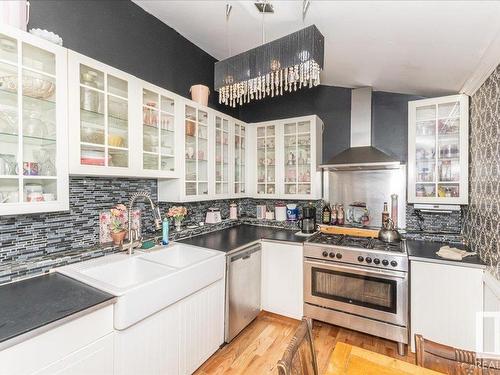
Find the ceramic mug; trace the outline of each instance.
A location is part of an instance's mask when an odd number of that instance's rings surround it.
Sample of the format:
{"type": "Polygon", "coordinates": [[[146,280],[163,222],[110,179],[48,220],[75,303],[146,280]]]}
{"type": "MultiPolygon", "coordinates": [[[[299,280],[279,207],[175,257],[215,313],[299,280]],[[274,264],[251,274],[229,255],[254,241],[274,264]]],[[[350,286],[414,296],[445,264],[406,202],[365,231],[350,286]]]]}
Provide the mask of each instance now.
{"type": "Polygon", "coordinates": [[[27,201],[30,202],[42,202],[44,199],[43,194],[38,192],[32,192],[27,195],[27,201]]]}

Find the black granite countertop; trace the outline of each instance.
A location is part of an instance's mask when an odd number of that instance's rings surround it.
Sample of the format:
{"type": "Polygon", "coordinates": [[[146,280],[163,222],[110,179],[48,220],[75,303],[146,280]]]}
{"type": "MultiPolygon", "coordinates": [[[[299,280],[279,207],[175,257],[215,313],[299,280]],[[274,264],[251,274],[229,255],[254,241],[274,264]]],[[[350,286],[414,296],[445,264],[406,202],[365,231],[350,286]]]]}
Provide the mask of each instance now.
{"type": "Polygon", "coordinates": [[[302,243],[309,237],[305,236],[296,236],[297,230],[290,230],[286,229],[242,224],[233,227],[176,241],[181,243],[203,247],[224,252],[228,252],[262,239],[267,240],[272,240],[289,242],[302,243]]]}
{"type": "Polygon", "coordinates": [[[443,242],[437,242],[417,240],[406,240],[408,255],[410,260],[425,260],[435,262],[450,264],[461,265],[470,267],[485,268],[486,266],[484,262],[480,259],[478,255],[474,255],[466,257],[460,261],[456,260],[450,260],[439,257],[436,253],[441,247],[447,245],[469,251],[464,245],[455,243],[443,242]]]}
{"type": "Polygon", "coordinates": [[[7,347],[11,339],[18,338],[27,333],[34,333],[43,327],[98,305],[112,304],[116,297],[58,273],[49,273],[43,275],[0,286],[0,348],[7,347]]]}

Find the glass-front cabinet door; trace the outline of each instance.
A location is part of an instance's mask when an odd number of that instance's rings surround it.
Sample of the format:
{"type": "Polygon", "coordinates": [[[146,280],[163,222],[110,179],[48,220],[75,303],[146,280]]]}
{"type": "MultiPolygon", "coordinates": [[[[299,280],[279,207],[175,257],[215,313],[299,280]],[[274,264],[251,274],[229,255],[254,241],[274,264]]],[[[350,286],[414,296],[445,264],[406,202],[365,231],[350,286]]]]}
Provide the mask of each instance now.
{"type": "Polygon", "coordinates": [[[199,196],[203,196],[208,195],[208,136],[209,132],[208,125],[208,112],[186,104],[185,109],[185,120],[184,118],[185,130],[185,184],[184,188],[186,197],[199,196]]]}
{"type": "Polygon", "coordinates": [[[75,174],[106,175],[127,175],[131,167],[131,130],[129,118],[130,104],[130,82],[132,77],[111,67],[71,51],[69,51],[69,86],[72,93],[70,100],[70,151],[71,155],[70,172],[75,174]]]}
{"type": "Polygon", "coordinates": [[[276,125],[272,124],[271,125],[257,126],[256,133],[257,131],[257,195],[274,195],[276,192],[276,125]]]}
{"type": "Polygon", "coordinates": [[[236,122],[234,126],[234,148],[235,152],[234,161],[234,195],[241,195],[245,194],[246,190],[246,176],[245,172],[246,160],[245,162],[246,154],[246,141],[247,137],[246,132],[246,125],[236,122]]]}
{"type": "Polygon", "coordinates": [[[150,176],[167,176],[175,170],[175,100],[168,95],[160,93],[152,89],[143,88],[142,104],[142,169],[146,172],[151,172],[150,176]]]}
{"type": "Polygon", "coordinates": [[[0,27],[0,215],[63,210],[68,209],[67,145],[66,68],[65,50],[31,35],[13,29],[0,27]]]}
{"type": "Polygon", "coordinates": [[[229,120],[215,114],[215,195],[227,195],[229,192],[229,120]]]}
{"type": "Polygon", "coordinates": [[[409,152],[408,156],[409,164],[409,203],[468,204],[468,98],[465,94],[452,96],[414,101],[409,103],[409,152]]]}
{"type": "Polygon", "coordinates": [[[312,173],[311,158],[311,121],[302,121],[300,122],[288,122],[284,124],[284,130],[283,134],[284,140],[284,195],[309,195],[311,192],[311,177],[312,173]]]}

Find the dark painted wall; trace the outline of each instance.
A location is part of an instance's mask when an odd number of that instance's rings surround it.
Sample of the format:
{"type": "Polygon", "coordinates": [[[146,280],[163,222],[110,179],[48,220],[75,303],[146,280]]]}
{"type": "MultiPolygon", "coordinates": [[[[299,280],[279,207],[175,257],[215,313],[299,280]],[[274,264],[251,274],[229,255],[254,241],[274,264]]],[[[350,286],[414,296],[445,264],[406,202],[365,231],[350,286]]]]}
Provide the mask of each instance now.
{"type": "Polygon", "coordinates": [[[377,91],[372,94],[372,145],[388,153],[393,155],[402,161],[407,162],[408,132],[408,101],[422,99],[422,97],[417,96],[377,91]]]}
{"type": "MultiPolygon", "coordinates": [[[[292,94],[287,94],[283,96],[249,104],[240,108],[240,117],[243,121],[255,122],[313,114],[317,114],[325,124],[325,130],[323,136],[323,158],[325,162],[333,156],[350,146],[350,129],[351,89],[322,85],[312,89],[304,89],[292,94]]],[[[372,144],[402,161],[407,162],[407,147],[408,137],[407,130],[408,108],[408,101],[423,98],[418,96],[375,91],[372,97],[372,144]]]]}
{"type": "MultiPolygon", "coordinates": [[[[129,0],[30,0],[31,8],[29,28],[38,28],[50,30],[60,35],[63,39],[64,46],[188,98],[191,85],[199,83],[204,84],[212,89],[215,59],[171,28],[129,0]]],[[[238,113],[217,105],[217,93],[210,95],[211,106],[232,114],[238,113]]]]}
{"type": "Polygon", "coordinates": [[[336,154],[349,147],[350,139],[350,123],[351,89],[322,85],[311,89],[303,89],[293,93],[286,93],[282,96],[251,103],[240,108],[240,117],[243,121],[250,122],[255,122],[307,115],[316,114],[322,119],[325,125],[323,136],[323,160],[327,160],[336,154]]]}

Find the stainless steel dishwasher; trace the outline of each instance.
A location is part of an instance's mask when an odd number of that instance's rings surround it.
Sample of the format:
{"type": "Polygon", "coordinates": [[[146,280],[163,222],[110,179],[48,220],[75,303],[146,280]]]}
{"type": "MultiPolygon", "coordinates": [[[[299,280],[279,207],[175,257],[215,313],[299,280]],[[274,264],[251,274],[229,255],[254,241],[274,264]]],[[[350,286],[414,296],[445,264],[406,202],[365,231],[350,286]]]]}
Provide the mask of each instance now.
{"type": "Polygon", "coordinates": [[[227,264],[226,270],[227,274],[226,281],[225,341],[229,342],[255,318],[260,313],[261,299],[261,245],[258,243],[247,247],[228,255],[226,260],[227,264]]]}

